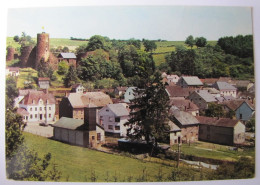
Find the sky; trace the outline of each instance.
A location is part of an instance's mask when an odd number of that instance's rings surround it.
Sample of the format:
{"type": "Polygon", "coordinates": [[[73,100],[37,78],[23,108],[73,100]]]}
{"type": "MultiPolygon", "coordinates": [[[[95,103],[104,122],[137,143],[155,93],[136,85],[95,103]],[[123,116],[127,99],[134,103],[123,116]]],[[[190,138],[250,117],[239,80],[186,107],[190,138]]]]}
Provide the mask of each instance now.
{"type": "Polygon", "coordinates": [[[75,7],[63,7],[31,8],[14,8],[8,9],[7,26],[7,36],[12,37],[16,35],[20,36],[23,31],[32,37],[36,37],[37,33],[44,31],[50,34],[50,38],[68,38],[72,37],[81,38],[89,38],[94,35],[100,35],[109,37],[111,39],[128,39],[132,38],[141,39],[155,39],[172,40],[176,41],[180,40],[184,40],[190,35],[197,37],[203,36],[208,40],[218,40],[220,37],[252,34],[252,20],[250,7],[235,7],[213,6],[91,6],[75,7]]]}

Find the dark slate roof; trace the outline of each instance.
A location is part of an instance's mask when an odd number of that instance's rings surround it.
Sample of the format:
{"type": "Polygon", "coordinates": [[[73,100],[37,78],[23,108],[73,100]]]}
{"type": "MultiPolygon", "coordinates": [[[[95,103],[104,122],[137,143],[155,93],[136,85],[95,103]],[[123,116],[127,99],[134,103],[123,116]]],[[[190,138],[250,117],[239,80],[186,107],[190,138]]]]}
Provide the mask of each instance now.
{"type": "Polygon", "coordinates": [[[125,106],[119,103],[120,104],[108,104],[107,106],[115,115],[119,117],[122,116],[127,116],[129,115],[129,111],[125,108],[125,106]]]}
{"type": "Polygon", "coordinates": [[[186,126],[190,125],[199,124],[199,121],[191,114],[187,112],[183,111],[176,110],[175,108],[171,108],[169,112],[170,116],[173,116],[182,126],[186,126]]]}
{"type": "Polygon", "coordinates": [[[74,53],[60,53],[59,57],[60,55],[62,58],[69,59],[76,59],[76,57],[74,53]]]}
{"type": "Polygon", "coordinates": [[[81,130],[81,129],[84,124],[84,120],[74,119],[73,118],[61,117],[56,123],[52,124],[53,127],[66,128],[66,129],[75,130],[81,130]]]}
{"type": "Polygon", "coordinates": [[[169,120],[168,124],[170,128],[170,132],[174,132],[181,131],[181,129],[175,124],[170,120],[169,120]]]}
{"type": "Polygon", "coordinates": [[[226,82],[218,82],[220,81],[217,82],[212,86],[219,90],[237,90],[237,88],[226,82]]]}
{"type": "Polygon", "coordinates": [[[196,76],[183,76],[182,75],[183,81],[184,79],[187,84],[192,86],[193,85],[203,85],[200,79],[196,76]]]}
{"type": "Polygon", "coordinates": [[[197,119],[200,123],[201,124],[216,126],[223,127],[234,127],[239,121],[240,120],[236,120],[227,118],[223,118],[209,117],[200,116],[196,116],[197,119]]]}

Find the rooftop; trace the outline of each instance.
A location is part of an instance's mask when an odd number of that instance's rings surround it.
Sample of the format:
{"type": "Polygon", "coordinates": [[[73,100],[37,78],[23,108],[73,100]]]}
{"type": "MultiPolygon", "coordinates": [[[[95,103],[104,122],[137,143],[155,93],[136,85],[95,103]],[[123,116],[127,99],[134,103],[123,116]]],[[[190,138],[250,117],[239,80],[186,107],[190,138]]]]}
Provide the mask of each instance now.
{"type": "Polygon", "coordinates": [[[199,124],[214,125],[212,126],[226,127],[234,127],[239,121],[240,120],[236,120],[227,118],[223,118],[209,117],[200,116],[196,116],[197,120],[201,123],[199,124]]]}
{"type": "Polygon", "coordinates": [[[62,58],[69,59],[76,59],[76,55],[73,53],[61,53],[60,52],[59,57],[61,56],[62,58]]]}
{"type": "Polygon", "coordinates": [[[184,76],[180,77],[183,78],[183,79],[187,84],[192,86],[193,85],[203,85],[203,84],[200,79],[196,76],[184,76]]]}

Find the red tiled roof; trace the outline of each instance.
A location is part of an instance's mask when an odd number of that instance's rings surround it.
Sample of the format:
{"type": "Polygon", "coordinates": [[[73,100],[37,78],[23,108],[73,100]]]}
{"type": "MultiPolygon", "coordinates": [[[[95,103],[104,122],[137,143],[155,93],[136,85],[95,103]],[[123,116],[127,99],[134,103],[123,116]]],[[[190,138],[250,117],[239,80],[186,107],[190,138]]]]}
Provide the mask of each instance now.
{"type": "Polygon", "coordinates": [[[39,76],[38,81],[50,81],[50,78],[46,77],[40,77],[39,76]]]}
{"type": "Polygon", "coordinates": [[[27,95],[24,98],[24,104],[26,105],[30,105],[34,104],[36,105],[38,104],[40,99],[43,100],[44,105],[46,102],[46,100],[48,100],[48,104],[55,104],[55,99],[53,95],[54,94],[49,94],[49,93],[47,94],[42,91],[29,91],[27,95]]]}
{"type": "Polygon", "coordinates": [[[170,96],[171,97],[185,97],[189,96],[189,95],[191,91],[191,90],[187,88],[183,88],[179,86],[167,86],[166,89],[170,96]]]}
{"type": "Polygon", "coordinates": [[[171,100],[170,98],[170,103],[171,107],[173,105],[177,107],[181,110],[192,111],[199,110],[198,106],[193,103],[189,100],[183,99],[172,98],[171,100]]]}
{"type": "Polygon", "coordinates": [[[17,111],[17,113],[23,116],[28,116],[29,114],[29,113],[26,109],[22,108],[18,108],[17,111]]]}
{"type": "Polygon", "coordinates": [[[226,127],[234,127],[239,121],[240,120],[236,120],[227,118],[223,118],[209,117],[200,116],[196,116],[197,120],[201,123],[199,124],[214,125],[212,126],[226,127]]]}

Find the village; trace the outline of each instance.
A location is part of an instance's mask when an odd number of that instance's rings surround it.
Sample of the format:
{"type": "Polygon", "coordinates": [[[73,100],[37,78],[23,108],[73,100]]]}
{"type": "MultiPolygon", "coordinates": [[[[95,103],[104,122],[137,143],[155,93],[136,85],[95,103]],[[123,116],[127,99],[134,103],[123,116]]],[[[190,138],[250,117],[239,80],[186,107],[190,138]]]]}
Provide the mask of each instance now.
{"type": "MultiPolygon", "coordinates": [[[[45,77],[38,77],[38,90],[34,89],[19,89],[19,95],[14,101],[17,108],[17,113],[23,117],[23,121],[27,124],[25,131],[37,125],[37,130],[31,131],[37,134],[44,134],[44,126],[48,127],[49,131],[45,136],[64,142],[85,147],[96,148],[106,143],[106,137],[111,136],[117,138],[127,138],[127,128],[125,125],[130,116],[130,108],[131,102],[136,96],[135,89],[138,87],[132,87],[120,86],[113,89],[99,89],[90,92],[81,84],[73,84],[70,91],[60,92],[65,96],[58,98],[55,97],[55,92],[49,92],[50,83],[50,79],[45,77]],[[114,93],[114,98],[110,97],[108,93],[114,93]]],[[[246,138],[252,135],[247,134],[246,123],[254,116],[255,110],[255,90],[254,83],[247,80],[236,80],[226,77],[200,79],[196,76],[174,75],[164,73],[161,74],[163,83],[167,84],[165,90],[169,98],[169,105],[170,107],[168,115],[170,128],[169,133],[169,145],[175,145],[183,143],[191,143],[199,140],[208,142],[234,146],[241,146],[248,145],[246,138]],[[199,114],[208,110],[211,104],[216,104],[221,106],[226,115],[232,111],[230,118],[220,116],[208,117],[199,114]]],[[[37,42],[36,49],[30,48],[25,48],[26,52],[22,52],[21,58],[21,62],[24,67],[33,67],[37,66],[42,58],[47,61],[56,69],[59,62],[63,61],[67,61],[68,65],[76,67],[78,56],[73,53],[61,53],[56,57],[49,51],[49,34],[45,33],[37,34],[37,42]]],[[[6,67],[6,74],[15,77],[19,76],[19,67],[6,67]]],[[[14,50],[9,48],[7,56],[7,61],[14,60],[14,50]]],[[[87,57],[94,52],[88,52],[79,57],[87,57]]]]}
{"type": "MultiPolygon", "coordinates": [[[[169,73],[165,70],[160,70],[160,82],[152,84],[146,83],[147,87],[162,84],[163,90],[161,98],[168,101],[164,106],[167,111],[164,121],[167,129],[161,132],[162,136],[145,137],[145,134],[138,138],[132,133],[142,129],[129,124],[139,108],[133,108],[136,104],[135,100],[146,96],[137,93],[144,90],[138,86],[139,79],[134,79],[131,85],[114,85],[108,85],[108,88],[98,85],[90,87],[85,81],[69,80],[65,83],[66,77],[58,77],[65,82],[62,86],[45,73],[50,68],[56,73],[62,69],[62,65],[69,66],[67,74],[74,70],[81,69],[82,61],[90,61],[96,57],[99,62],[100,57],[106,63],[112,63],[110,53],[99,48],[81,52],[59,51],[51,49],[51,43],[48,32],[37,33],[36,45],[23,45],[18,53],[14,47],[8,47],[6,59],[8,65],[14,61],[19,61],[18,64],[6,66],[6,78],[11,80],[7,86],[13,85],[17,92],[16,96],[9,100],[12,104],[13,109],[21,118],[24,124],[23,132],[33,134],[25,137],[38,136],[70,146],[75,146],[113,155],[122,155],[141,160],[162,160],[161,164],[166,163],[171,166],[176,163],[178,170],[180,165],[191,165],[193,169],[200,168],[198,173],[202,174],[201,168],[212,170],[217,170],[218,166],[225,163],[226,159],[222,159],[225,153],[221,157],[207,156],[198,156],[193,154],[196,150],[222,152],[223,148],[228,152],[232,152],[233,158],[226,161],[233,164],[233,160],[240,155],[253,155],[251,151],[255,148],[255,85],[253,80],[241,80],[229,77],[199,78],[199,76],[176,73],[169,73]]],[[[102,80],[98,73],[92,74],[90,65],[90,72],[93,76],[97,76],[102,80]]],[[[157,124],[163,126],[164,122],[157,124]]],[[[92,79],[91,74],[87,78],[92,79]]],[[[8,93],[13,94],[12,89],[8,93]]],[[[155,102],[160,106],[161,102],[155,102]]],[[[200,180],[204,179],[201,174],[200,180]]]]}

